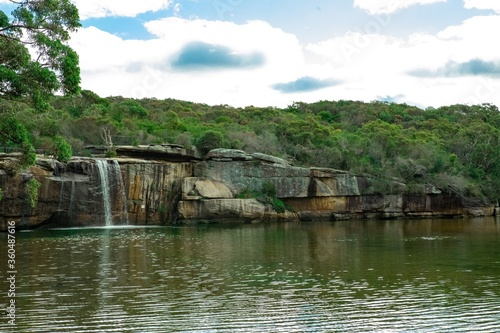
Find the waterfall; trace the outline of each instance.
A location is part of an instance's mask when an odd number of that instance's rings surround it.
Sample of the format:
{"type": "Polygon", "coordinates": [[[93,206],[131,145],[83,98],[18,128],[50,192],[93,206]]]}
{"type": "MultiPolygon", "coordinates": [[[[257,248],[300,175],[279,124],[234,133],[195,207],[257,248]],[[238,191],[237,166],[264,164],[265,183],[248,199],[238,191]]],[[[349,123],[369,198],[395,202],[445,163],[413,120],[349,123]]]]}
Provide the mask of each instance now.
{"type": "Polygon", "coordinates": [[[128,208],[126,195],[125,191],[125,187],[123,182],[119,164],[118,161],[114,160],[112,162],[113,175],[115,180],[114,185],[115,183],[117,188],[115,192],[116,193],[120,196],[120,199],[123,204],[122,208],[121,206],[122,211],[121,218],[121,223],[124,224],[128,225],[129,224],[128,215],[128,208]]]}
{"type": "Polygon", "coordinates": [[[112,214],[111,205],[110,188],[110,184],[108,174],[108,164],[107,160],[96,159],[95,160],[99,175],[100,181],[100,185],[102,192],[103,207],[105,223],[106,226],[112,226],[112,214]]]}
{"type": "Polygon", "coordinates": [[[111,226],[113,223],[113,207],[116,211],[117,207],[121,211],[120,216],[120,222],[123,224],[128,224],[128,216],[127,201],[125,191],[125,186],[124,186],[118,161],[113,160],[95,159],[99,177],[100,185],[102,196],[104,218],[106,226],[111,226]]]}
{"type": "Polygon", "coordinates": [[[63,200],[64,186],[64,181],[61,181],[60,184],[61,184],[60,187],[59,197],[58,206],[58,212],[62,212],[63,208],[62,207],[63,200]]]}
{"type": "Polygon", "coordinates": [[[71,183],[71,188],[70,195],[68,212],[68,216],[72,219],[73,219],[75,210],[75,188],[75,181],[72,180],[71,183]]]}
{"type": "Polygon", "coordinates": [[[74,217],[75,209],[75,191],[76,185],[74,180],[70,179],[60,178],[60,187],[59,194],[58,207],[57,211],[60,216],[64,216],[66,218],[70,218],[74,217]]]}

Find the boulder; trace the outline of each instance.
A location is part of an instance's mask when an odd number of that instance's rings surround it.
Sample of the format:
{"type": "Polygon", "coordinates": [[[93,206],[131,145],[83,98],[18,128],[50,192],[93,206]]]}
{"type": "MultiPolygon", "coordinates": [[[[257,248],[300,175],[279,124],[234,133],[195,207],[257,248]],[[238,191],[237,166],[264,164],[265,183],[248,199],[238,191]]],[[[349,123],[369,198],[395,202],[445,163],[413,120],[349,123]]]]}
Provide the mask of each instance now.
{"type": "Polygon", "coordinates": [[[181,223],[186,223],[210,221],[221,222],[244,222],[248,223],[253,222],[282,221],[298,221],[298,215],[292,212],[278,213],[269,205],[264,204],[254,199],[211,199],[213,200],[193,201],[180,201],[178,207],[179,217],[181,223]]]}
{"type": "Polygon", "coordinates": [[[205,199],[230,199],[234,197],[231,191],[225,184],[205,178],[193,177],[187,177],[183,179],[183,184],[182,188],[183,194],[183,200],[197,200],[202,198],[205,199]]]}
{"type": "Polygon", "coordinates": [[[465,215],[475,217],[488,216],[492,216],[496,215],[496,208],[488,206],[484,206],[486,207],[475,207],[467,208],[465,211],[465,215]]]}
{"type": "Polygon", "coordinates": [[[65,165],[62,163],[54,159],[46,158],[37,158],[35,165],[39,168],[56,174],[60,173],[61,171],[65,169],[65,165]]]}

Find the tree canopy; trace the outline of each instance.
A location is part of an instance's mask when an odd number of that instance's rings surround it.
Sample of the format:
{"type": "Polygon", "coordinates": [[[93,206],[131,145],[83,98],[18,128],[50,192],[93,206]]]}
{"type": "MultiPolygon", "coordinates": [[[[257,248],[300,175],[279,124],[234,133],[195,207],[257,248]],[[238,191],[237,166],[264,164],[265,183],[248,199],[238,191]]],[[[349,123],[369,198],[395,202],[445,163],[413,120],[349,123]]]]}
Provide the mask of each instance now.
{"type": "Polygon", "coordinates": [[[48,108],[47,98],[56,91],[70,94],[79,93],[80,75],[78,54],[67,45],[71,33],[81,26],[77,8],[68,0],[10,0],[17,7],[9,14],[0,10],[0,98],[11,99],[30,97],[35,108],[41,110],[48,108]]]}
{"type": "Polygon", "coordinates": [[[121,97],[102,98],[89,90],[75,96],[53,96],[50,100],[51,112],[39,113],[26,104],[5,100],[0,108],[10,109],[18,123],[10,117],[3,118],[8,128],[17,128],[19,122],[27,131],[22,140],[51,155],[66,161],[72,150],[77,155],[89,156],[86,145],[100,146],[113,149],[113,145],[159,144],[168,143],[181,144],[189,148],[194,146],[204,153],[215,147],[242,149],[250,153],[261,152],[285,158],[298,165],[326,167],[373,175],[379,182],[374,182],[374,192],[389,193],[395,179],[407,184],[410,194],[422,193],[428,183],[448,193],[490,201],[500,200],[500,112],[495,105],[455,105],[423,109],[410,105],[374,101],[370,103],[344,100],[309,103],[298,102],[283,108],[249,106],[241,109],[225,105],[209,105],[170,99],[160,100],[152,98],[138,100],[121,97]]]}
{"type": "MultiPolygon", "coordinates": [[[[75,94],[80,92],[80,74],[78,54],[67,45],[71,33],[81,26],[77,8],[68,0],[9,0],[15,8],[10,14],[0,10],[0,147],[15,148],[23,153],[20,167],[24,167],[34,163],[35,155],[32,143],[32,133],[28,134],[25,122],[18,121],[20,105],[6,103],[7,100],[29,101],[33,108],[38,111],[47,110],[50,106],[50,97],[56,92],[61,92],[65,94],[75,94]]],[[[68,159],[69,147],[64,146],[62,138],[56,141],[59,153],[64,152],[63,158],[68,159]]]]}

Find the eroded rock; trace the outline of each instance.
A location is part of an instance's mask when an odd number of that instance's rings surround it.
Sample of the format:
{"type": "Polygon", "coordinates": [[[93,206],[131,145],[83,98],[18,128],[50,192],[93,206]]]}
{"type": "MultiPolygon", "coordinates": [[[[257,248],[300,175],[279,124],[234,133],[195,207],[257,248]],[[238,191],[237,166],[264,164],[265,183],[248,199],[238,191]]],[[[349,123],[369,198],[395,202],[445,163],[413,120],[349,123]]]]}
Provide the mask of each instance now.
{"type": "Polygon", "coordinates": [[[209,151],[205,157],[206,160],[210,160],[227,161],[248,161],[253,159],[253,157],[245,152],[241,150],[231,149],[220,148],[216,148],[209,151]]]}
{"type": "Polygon", "coordinates": [[[213,221],[220,222],[244,222],[249,223],[254,222],[285,221],[299,221],[298,214],[292,212],[278,213],[269,205],[264,204],[254,199],[214,199],[205,201],[181,201],[178,208],[179,214],[179,218],[184,221],[195,222],[213,221]]]}
{"type": "Polygon", "coordinates": [[[187,177],[183,179],[183,200],[215,199],[230,199],[234,197],[230,189],[223,183],[212,180],[207,178],[191,177],[187,177]]]}
{"type": "MultiPolygon", "coordinates": [[[[184,160],[182,146],[167,146],[131,148],[128,152],[140,152],[140,158],[121,156],[114,159],[100,159],[99,166],[106,167],[112,223],[147,224],[186,223],[204,221],[227,221],[231,222],[335,220],[357,218],[383,218],[456,216],[485,216],[499,214],[499,208],[494,205],[486,205],[476,200],[448,194],[430,185],[421,185],[420,190],[409,193],[406,185],[396,180],[389,184],[390,192],[381,194],[374,192],[374,180],[366,175],[356,175],[346,171],[324,168],[305,168],[293,166],[284,160],[262,154],[250,154],[237,150],[220,149],[211,151],[206,160],[200,161],[194,159],[184,160]],[[263,186],[267,182],[276,189],[276,196],[293,210],[278,214],[272,204],[274,199],[258,200],[253,196],[262,197],[263,186]],[[176,150],[178,155],[170,161],[158,157],[174,156],[176,150]],[[246,199],[236,199],[244,191],[246,199]]],[[[103,177],[95,159],[75,157],[66,164],[45,158],[39,158],[34,166],[22,172],[14,172],[19,155],[3,154],[0,158],[0,183],[3,198],[0,202],[0,230],[6,230],[6,221],[15,220],[18,227],[25,228],[103,225],[103,177]],[[34,208],[30,206],[27,185],[32,177],[39,182],[38,201],[34,208]]]]}
{"type": "Polygon", "coordinates": [[[250,155],[257,160],[269,163],[277,164],[285,166],[289,166],[290,164],[289,162],[284,159],[269,155],[261,153],[254,153],[250,155]]]}

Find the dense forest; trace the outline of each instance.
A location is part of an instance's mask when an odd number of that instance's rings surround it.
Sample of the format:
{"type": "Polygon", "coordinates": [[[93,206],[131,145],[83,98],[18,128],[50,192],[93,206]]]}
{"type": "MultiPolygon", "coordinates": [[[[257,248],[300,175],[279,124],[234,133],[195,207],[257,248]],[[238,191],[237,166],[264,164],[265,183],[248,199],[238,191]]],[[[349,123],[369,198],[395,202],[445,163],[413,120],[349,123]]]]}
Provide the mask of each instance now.
{"type": "Polygon", "coordinates": [[[53,155],[64,161],[72,155],[88,156],[87,145],[107,146],[109,156],[113,156],[113,146],[173,143],[189,147],[194,146],[204,152],[216,147],[241,149],[250,152],[261,152],[285,158],[297,165],[326,167],[373,175],[378,179],[376,191],[387,193],[395,180],[408,183],[410,191],[421,189],[420,184],[432,184],[445,191],[486,201],[497,201],[500,195],[500,113],[496,105],[486,104],[473,106],[461,105],[422,109],[414,106],[376,101],[368,103],[357,101],[321,101],[314,103],[295,103],[285,108],[265,107],[253,107],[237,108],[226,105],[212,106],[177,100],[142,99],[138,100],[119,97],[102,98],[90,91],[83,90],[78,96],[53,96],[47,109],[42,112],[21,101],[0,100],[0,130],[15,134],[15,140],[4,135],[0,144],[4,150],[32,147],[43,153],[53,155]]]}

